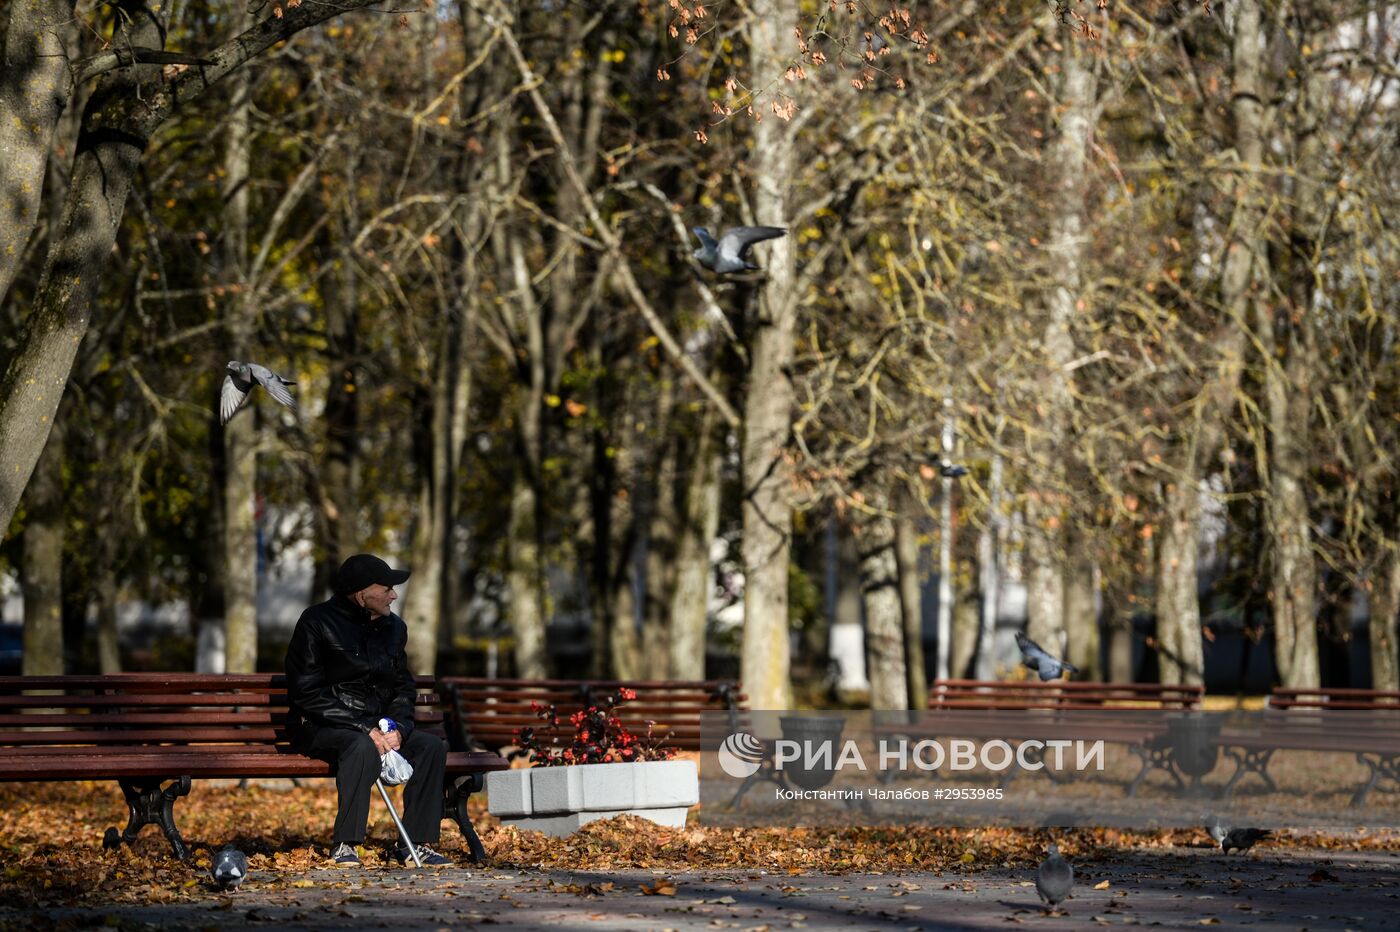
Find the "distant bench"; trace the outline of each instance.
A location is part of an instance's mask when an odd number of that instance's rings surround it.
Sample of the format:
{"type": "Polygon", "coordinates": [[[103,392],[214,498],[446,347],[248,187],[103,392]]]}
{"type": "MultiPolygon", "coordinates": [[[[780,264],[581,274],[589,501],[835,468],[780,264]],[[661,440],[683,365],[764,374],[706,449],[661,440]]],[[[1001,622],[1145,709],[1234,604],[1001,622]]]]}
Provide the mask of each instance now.
{"type": "Polygon", "coordinates": [[[543,725],[534,708],[553,704],[562,720],[572,713],[603,702],[622,686],[635,691],[637,697],[618,706],[618,718],[634,735],[645,736],[650,722],[654,738],[669,735],[665,745],[684,750],[699,750],[701,714],[708,712],[734,712],[743,709],[747,698],[735,681],[661,681],[545,680],[442,677],[439,686],[448,699],[451,716],[449,734],[455,750],[478,747],[497,751],[514,746],[519,729],[543,725]]]}
{"type": "MultiPolygon", "coordinates": [[[[912,735],[909,728],[890,726],[881,729],[913,738],[959,737],[980,740],[1002,739],[1012,744],[1030,740],[1097,740],[1126,745],[1143,762],[1140,770],[1126,789],[1133,796],[1151,769],[1164,769],[1179,784],[1184,785],[1173,758],[1174,748],[1166,739],[1170,727],[1165,716],[1133,716],[1125,713],[1133,710],[1191,712],[1200,710],[1204,690],[1202,686],[1056,681],[985,681],[960,679],[936,681],[929,690],[927,710],[941,713],[912,735]]],[[[1016,773],[1011,769],[1002,780],[1007,783],[1016,773]]],[[[1048,766],[1044,772],[1054,780],[1057,776],[1048,766]]]]}
{"type": "MultiPolygon", "coordinates": [[[[174,800],[189,793],[194,778],[326,777],[334,774],[331,764],[295,752],[288,746],[285,677],[279,674],[130,674],[79,676],[0,677],[0,781],[116,780],[130,809],[125,831],[108,830],[105,845],[132,844],[143,825],[159,824],[178,859],[189,855],[174,821],[174,800]]],[[[443,791],[443,818],[455,820],[468,843],[473,861],[484,862],[485,852],[467,814],[467,797],[483,787],[485,773],[510,766],[499,754],[485,752],[449,752],[443,791]]],[[[415,726],[444,738],[445,713],[430,677],[419,677],[415,726]]]]}
{"type": "Polygon", "coordinates": [[[1400,788],[1400,692],[1345,688],[1275,688],[1268,698],[1257,728],[1226,728],[1215,741],[1236,764],[1236,768],[1221,794],[1228,798],[1243,779],[1254,774],[1274,793],[1278,788],[1267,770],[1274,753],[1279,750],[1330,752],[1352,756],[1369,769],[1368,778],[1352,793],[1351,806],[1362,806],[1373,789],[1386,780],[1400,788]]]}

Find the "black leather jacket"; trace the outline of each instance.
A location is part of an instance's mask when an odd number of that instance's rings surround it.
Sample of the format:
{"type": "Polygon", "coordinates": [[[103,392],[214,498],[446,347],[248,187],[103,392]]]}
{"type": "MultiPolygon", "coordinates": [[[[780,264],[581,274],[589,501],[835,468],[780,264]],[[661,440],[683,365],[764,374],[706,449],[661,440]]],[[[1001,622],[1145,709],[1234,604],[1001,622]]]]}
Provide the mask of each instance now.
{"type": "Polygon", "coordinates": [[[377,727],[380,717],[393,718],[406,741],[413,729],[416,688],[406,657],[407,628],[402,619],[394,613],[371,620],[370,613],[345,596],[339,595],[305,610],[295,627],[285,661],[291,717],[289,727],[293,740],[306,740],[315,729],[330,727],[355,729],[367,733],[377,727]]]}

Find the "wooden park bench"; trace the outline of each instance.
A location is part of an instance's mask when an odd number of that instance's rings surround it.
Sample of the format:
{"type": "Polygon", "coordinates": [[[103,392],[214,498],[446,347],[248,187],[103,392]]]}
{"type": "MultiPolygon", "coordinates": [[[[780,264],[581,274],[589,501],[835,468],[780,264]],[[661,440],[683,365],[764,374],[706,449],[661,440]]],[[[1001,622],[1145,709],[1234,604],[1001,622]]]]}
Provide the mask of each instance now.
{"type": "Polygon", "coordinates": [[[1214,740],[1237,765],[1221,796],[1230,797],[1239,783],[1251,774],[1259,777],[1271,793],[1278,789],[1267,769],[1274,753],[1280,750],[1331,752],[1353,757],[1368,768],[1368,778],[1352,793],[1351,806],[1362,806],[1372,790],[1385,780],[1400,786],[1400,692],[1345,688],[1275,688],[1269,697],[1257,726],[1226,728],[1214,740]]]}
{"type": "MultiPolygon", "coordinates": [[[[921,728],[939,733],[908,736],[921,738],[956,737],[983,740],[1001,739],[1013,744],[1028,740],[1097,740],[1126,745],[1143,763],[1126,790],[1131,797],[1151,770],[1163,769],[1180,785],[1184,785],[1174,758],[1174,744],[1166,740],[1170,727],[1167,717],[1160,714],[1131,714],[1135,712],[1193,712],[1200,709],[1204,690],[1202,686],[1056,681],[986,681],[938,680],[930,688],[927,709],[940,714],[921,728]]],[[[1052,780],[1058,776],[1048,765],[1043,770],[1052,780]]],[[[1003,777],[1003,785],[1015,775],[1014,768],[1003,777]]]]}
{"type": "Polygon", "coordinates": [[[643,737],[649,732],[667,745],[681,750],[699,750],[701,713],[709,712],[733,712],[742,708],[746,700],[737,683],[718,681],[634,681],[538,680],[443,677],[438,685],[448,699],[451,716],[449,731],[453,749],[462,750],[473,747],[500,750],[515,746],[519,729],[543,725],[534,709],[553,704],[562,720],[574,712],[599,703],[622,686],[636,691],[636,698],[618,706],[619,719],[633,734],[643,737]]]}
{"type": "MultiPolygon", "coordinates": [[[[177,858],[186,859],[189,853],[174,822],[174,800],[189,794],[194,778],[326,777],[334,774],[331,764],[296,753],[288,746],[285,677],[279,674],[134,673],[113,675],[0,677],[0,781],[117,780],[130,811],[125,831],[108,830],[104,843],[109,847],[132,843],[143,826],[156,823],[163,830],[177,858]]],[[[486,772],[508,768],[508,762],[493,752],[451,752],[447,758],[442,817],[455,820],[468,843],[473,861],[483,862],[486,854],[466,812],[468,795],[482,789],[486,772]]],[[[415,726],[444,737],[445,710],[436,695],[432,678],[419,677],[415,726]]]]}

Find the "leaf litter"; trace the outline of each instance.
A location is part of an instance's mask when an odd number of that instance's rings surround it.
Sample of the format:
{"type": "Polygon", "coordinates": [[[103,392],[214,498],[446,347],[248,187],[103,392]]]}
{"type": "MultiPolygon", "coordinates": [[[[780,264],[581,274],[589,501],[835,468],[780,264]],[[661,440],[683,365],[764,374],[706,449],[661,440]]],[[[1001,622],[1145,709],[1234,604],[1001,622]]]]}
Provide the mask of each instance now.
{"type": "MultiPolygon", "coordinates": [[[[207,876],[212,856],[223,844],[234,843],[249,856],[249,886],[292,894],[310,887],[351,890],[364,882],[360,873],[330,876],[328,843],[337,805],[331,784],[285,789],[263,786],[200,785],[176,804],[176,819],[192,857],[187,863],[175,860],[161,831],[146,826],[133,846],[106,851],[100,841],[108,825],[124,825],[125,804],[116,785],[97,782],[0,785],[0,893],[11,906],[44,908],[80,905],[233,901],[213,888],[207,876]]],[[[897,827],[715,827],[693,824],[678,830],[626,815],[592,823],[562,840],[504,825],[486,813],[483,799],[473,796],[469,812],[496,871],[589,871],[650,870],[662,875],[630,895],[675,896],[682,885],[673,876],[700,870],[754,870],[753,877],[825,874],[927,872],[949,875],[950,886],[968,888],[977,873],[997,869],[1033,870],[1043,857],[1046,834],[1040,830],[897,827]]],[[[1202,845],[1203,833],[1187,829],[1137,833],[1108,829],[1078,829],[1058,834],[1062,849],[1078,863],[1100,862],[1121,855],[1124,849],[1202,845]]],[[[1375,834],[1348,838],[1283,833],[1274,846],[1400,851],[1400,836],[1375,834]]],[[[376,805],[361,857],[367,870],[394,867],[387,855],[398,836],[386,812],[376,805]]],[[[590,881],[552,888],[589,899],[624,894],[611,883],[590,881]]],[[[465,845],[455,827],[444,824],[441,849],[463,866],[470,866],[465,845]]],[[[1334,881],[1334,874],[1321,872],[1309,881],[1334,881]]]]}

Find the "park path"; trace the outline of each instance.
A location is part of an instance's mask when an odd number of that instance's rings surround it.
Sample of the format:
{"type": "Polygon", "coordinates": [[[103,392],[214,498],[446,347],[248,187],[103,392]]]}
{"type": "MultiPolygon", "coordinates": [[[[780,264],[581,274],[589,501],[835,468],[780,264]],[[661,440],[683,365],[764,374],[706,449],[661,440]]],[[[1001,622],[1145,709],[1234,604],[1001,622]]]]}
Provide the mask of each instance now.
{"type": "Polygon", "coordinates": [[[43,915],[0,907],[0,928],[68,928],[107,925],[124,930],[177,928],[247,930],[379,929],[463,930],[472,928],[677,930],[908,929],[987,930],[1016,926],[1070,930],[1141,924],[1169,928],[1356,930],[1396,928],[1400,912],[1400,854],[1310,850],[1265,851],[1227,859],[1211,848],[1133,850],[1108,862],[1078,865],[1075,894],[1065,905],[1066,915],[1047,915],[1040,908],[1028,872],[789,875],[747,871],[696,871],[679,874],[492,870],[421,872],[396,869],[309,872],[292,889],[281,883],[262,889],[256,871],[242,890],[228,897],[211,890],[203,903],[52,910],[43,915]]]}

